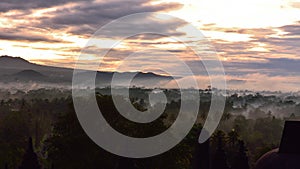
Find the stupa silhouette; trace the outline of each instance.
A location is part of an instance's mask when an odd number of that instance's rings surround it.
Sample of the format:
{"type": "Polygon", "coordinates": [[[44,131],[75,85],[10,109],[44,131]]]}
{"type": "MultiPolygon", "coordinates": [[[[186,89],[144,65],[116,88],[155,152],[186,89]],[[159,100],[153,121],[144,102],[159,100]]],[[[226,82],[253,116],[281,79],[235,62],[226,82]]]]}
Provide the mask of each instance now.
{"type": "Polygon", "coordinates": [[[300,169],[300,121],[286,121],[281,141],[280,147],[269,152],[262,156],[257,162],[255,169],[300,169]]]}

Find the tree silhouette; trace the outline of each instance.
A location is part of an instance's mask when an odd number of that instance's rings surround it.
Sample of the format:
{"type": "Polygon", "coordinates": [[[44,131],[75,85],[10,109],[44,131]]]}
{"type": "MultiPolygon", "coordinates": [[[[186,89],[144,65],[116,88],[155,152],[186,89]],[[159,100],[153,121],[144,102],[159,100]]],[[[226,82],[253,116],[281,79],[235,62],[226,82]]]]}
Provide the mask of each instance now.
{"type": "Polygon", "coordinates": [[[217,149],[214,155],[212,163],[212,169],[229,169],[228,165],[227,164],[227,159],[226,154],[223,147],[224,139],[224,133],[220,131],[219,131],[216,136],[217,138],[217,149]]]}
{"type": "Polygon", "coordinates": [[[225,121],[229,120],[233,117],[232,116],[229,112],[225,112],[223,115],[222,120],[225,121]]]}
{"type": "Polygon", "coordinates": [[[289,118],[290,119],[296,119],[296,115],[293,113],[292,113],[289,118]]]}
{"type": "Polygon", "coordinates": [[[240,140],[239,143],[239,151],[237,155],[232,169],[249,169],[248,157],[247,156],[246,151],[247,151],[244,144],[244,141],[240,140]]]}
{"type": "Polygon", "coordinates": [[[18,168],[21,169],[41,169],[41,166],[39,164],[37,154],[34,152],[33,147],[32,139],[30,136],[28,143],[28,147],[24,155],[22,163],[20,167],[18,168]]]}
{"type": "Polygon", "coordinates": [[[228,134],[228,143],[232,146],[234,146],[238,141],[239,136],[238,133],[234,130],[236,129],[232,129],[228,134]]]}
{"type": "MultiPolygon", "coordinates": [[[[194,157],[193,169],[209,169],[210,167],[210,155],[209,150],[210,138],[203,143],[198,143],[198,139],[195,150],[196,149],[194,157]]],[[[204,133],[208,135],[209,133],[205,130],[203,130],[204,133]]],[[[199,134],[197,136],[201,133],[199,131],[199,134]]]]}
{"type": "Polygon", "coordinates": [[[137,169],[136,164],[135,166],[134,160],[129,158],[125,158],[121,157],[119,160],[118,164],[117,169],[137,169]]]}

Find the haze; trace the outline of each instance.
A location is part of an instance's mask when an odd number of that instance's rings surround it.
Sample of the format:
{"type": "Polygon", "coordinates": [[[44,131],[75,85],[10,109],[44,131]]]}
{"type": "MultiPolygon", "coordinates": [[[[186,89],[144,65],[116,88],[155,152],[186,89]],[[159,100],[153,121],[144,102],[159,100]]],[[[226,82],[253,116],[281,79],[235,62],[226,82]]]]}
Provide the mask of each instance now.
{"type": "MultiPolygon", "coordinates": [[[[95,0],[62,0],[50,1],[28,0],[25,5],[22,1],[2,0],[0,4],[0,55],[18,56],[39,64],[72,68],[78,55],[92,34],[99,28],[109,22],[122,16],[139,12],[157,12],[166,13],[188,21],[199,29],[211,41],[224,65],[229,89],[299,91],[300,60],[299,56],[300,28],[300,1],[280,0],[231,0],[227,1],[215,0],[185,1],[181,0],[168,1],[147,0],[131,1],[115,0],[111,1],[95,0]]],[[[194,62],[193,58],[179,45],[166,38],[152,36],[132,39],[117,47],[108,57],[105,64],[100,69],[104,71],[115,71],[116,65],[120,64],[123,55],[130,53],[138,49],[153,46],[168,50],[176,50],[176,54],[185,61],[194,62]]],[[[193,34],[185,29],[185,23],[169,20],[163,23],[150,19],[151,23],[156,25],[163,32],[173,33],[177,29],[182,33],[176,36],[186,37],[187,42],[193,34]]],[[[122,71],[139,71],[138,68],[145,63],[145,58],[141,57],[132,62],[133,67],[129,65],[122,67],[122,71]]],[[[156,67],[163,67],[170,57],[164,56],[157,63],[156,67]]],[[[208,79],[200,73],[195,76],[206,85],[208,79]]],[[[160,74],[158,69],[147,67],[145,70],[160,74]]],[[[114,41],[116,37],[107,37],[107,43],[114,41]]]]}

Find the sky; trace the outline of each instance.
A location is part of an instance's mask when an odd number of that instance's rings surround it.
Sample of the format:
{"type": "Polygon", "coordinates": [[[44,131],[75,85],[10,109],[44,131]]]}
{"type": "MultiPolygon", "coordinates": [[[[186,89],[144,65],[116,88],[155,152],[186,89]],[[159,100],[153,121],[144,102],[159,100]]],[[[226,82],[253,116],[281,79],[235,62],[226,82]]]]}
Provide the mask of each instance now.
{"type": "MultiPolygon", "coordinates": [[[[134,30],[142,31],[150,27],[162,34],[159,35],[140,34],[124,40],[110,51],[105,58],[99,69],[105,71],[149,71],[161,74],[168,74],[162,70],[169,70],[177,76],[181,76],[186,82],[189,77],[179,63],[178,59],[184,61],[190,67],[197,78],[204,86],[209,84],[209,78],[203,72],[199,58],[188,48],[172,38],[161,36],[162,35],[170,35],[182,39],[187,43],[198,43],[199,52],[205,56],[212,55],[218,57],[223,64],[229,89],[300,91],[300,1],[280,0],[154,0],[55,0],[48,1],[34,0],[27,0],[25,4],[24,0],[1,0],[0,5],[0,55],[19,56],[32,62],[45,65],[73,68],[83,48],[89,62],[79,63],[89,68],[96,60],[97,54],[95,53],[99,48],[108,49],[124,34],[133,31],[132,25],[125,24],[114,29],[108,29],[101,34],[102,45],[95,49],[87,44],[95,32],[112,21],[127,15],[144,12],[154,12],[167,14],[179,18],[160,18],[156,15],[150,15],[145,18],[136,18],[134,30]],[[187,26],[189,23],[203,33],[205,40],[197,38],[187,26]]],[[[219,73],[211,74],[210,78],[219,78],[219,73]]]]}

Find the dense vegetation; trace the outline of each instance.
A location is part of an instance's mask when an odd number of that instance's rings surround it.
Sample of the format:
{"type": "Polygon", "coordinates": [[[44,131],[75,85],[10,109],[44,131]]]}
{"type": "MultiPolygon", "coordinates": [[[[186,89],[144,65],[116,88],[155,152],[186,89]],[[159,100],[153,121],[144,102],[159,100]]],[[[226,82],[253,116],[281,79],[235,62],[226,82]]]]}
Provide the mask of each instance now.
{"type": "MultiPolygon", "coordinates": [[[[234,95],[228,97],[223,118],[218,129],[210,139],[209,154],[199,154],[197,140],[210,105],[209,99],[211,91],[201,91],[201,102],[199,118],[197,123],[186,138],[178,145],[168,152],[155,157],[144,159],[126,159],[111,154],[100,148],[88,138],[82,129],[77,119],[73,106],[70,91],[40,89],[40,90],[25,92],[19,91],[12,93],[8,91],[1,91],[0,112],[0,168],[21,169],[27,153],[37,153],[38,162],[43,168],[68,169],[104,169],[121,168],[156,169],[160,168],[185,169],[191,168],[199,162],[199,156],[209,156],[211,160],[211,168],[216,169],[220,168],[243,169],[251,168],[260,156],[271,149],[278,147],[280,140],[284,122],[288,118],[297,118],[300,107],[296,96],[290,97],[263,96],[259,94],[242,96],[234,95]],[[276,105],[282,107],[282,114],[278,114],[277,109],[269,105],[276,105]],[[28,140],[31,136],[33,141],[32,152],[28,140]],[[287,110],[293,113],[283,112],[287,110]]],[[[127,135],[137,137],[147,137],[163,132],[176,117],[180,104],[178,91],[166,90],[169,101],[165,113],[158,119],[147,125],[130,122],[118,113],[106,89],[98,89],[97,98],[100,108],[107,121],[117,130],[127,135]]],[[[147,104],[147,89],[134,89],[131,97],[131,101],[137,109],[144,109],[147,104]]]]}

